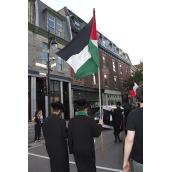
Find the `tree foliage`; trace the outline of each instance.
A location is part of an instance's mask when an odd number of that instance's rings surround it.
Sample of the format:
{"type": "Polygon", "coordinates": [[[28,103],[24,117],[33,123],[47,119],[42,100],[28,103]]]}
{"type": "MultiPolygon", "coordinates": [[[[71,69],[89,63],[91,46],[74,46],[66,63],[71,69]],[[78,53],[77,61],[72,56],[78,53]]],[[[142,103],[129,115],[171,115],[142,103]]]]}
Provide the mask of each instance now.
{"type": "Polygon", "coordinates": [[[143,84],[143,70],[138,71],[140,70],[133,72],[132,75],[134,76],[130,76],[128,77],[124,80],[123,87],[127,90],[132,90],[134,85],[134,81],[138,86],[142,84],[143,84]]]}

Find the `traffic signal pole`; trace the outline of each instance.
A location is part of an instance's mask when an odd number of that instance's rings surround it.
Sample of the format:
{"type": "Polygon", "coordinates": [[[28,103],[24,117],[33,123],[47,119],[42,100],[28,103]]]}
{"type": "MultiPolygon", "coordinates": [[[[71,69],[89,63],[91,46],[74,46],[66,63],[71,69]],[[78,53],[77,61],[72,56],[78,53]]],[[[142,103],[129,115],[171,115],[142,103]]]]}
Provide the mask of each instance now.
{"type": "Polygon", "coordinates": [[[48,55],[48,60],[47,64],[48,70],[48,116],[52,115],[51,114],[51,110],[50,101],[50,62],[49,58],[50,50],[50,31],[48,31],[48,46],[49,50],[48,55]]]}

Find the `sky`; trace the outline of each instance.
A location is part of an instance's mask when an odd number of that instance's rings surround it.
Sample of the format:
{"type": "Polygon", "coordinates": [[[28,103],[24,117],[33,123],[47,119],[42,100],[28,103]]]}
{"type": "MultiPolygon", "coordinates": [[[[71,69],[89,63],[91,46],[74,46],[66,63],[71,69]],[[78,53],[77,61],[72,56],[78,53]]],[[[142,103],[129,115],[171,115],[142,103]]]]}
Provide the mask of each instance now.
{"type": "Polygon", "coordinates": [[[143,1],[133,0],[86,0],[40,0],[50,7],[57,11],[61,9],[65,6],[77,15],[83,20],[88,23],[92,17],[93,13],[93,8],[95,8],[96,14],[96,24],[97,30],[114,43],[126,53],[128,54],[133,65],[138,64],[141,59],[143,60],[143,44],[142,40],[143,34],[142,35],[143,30],[143,26],[142,22],[143,18],[143,1]]]}

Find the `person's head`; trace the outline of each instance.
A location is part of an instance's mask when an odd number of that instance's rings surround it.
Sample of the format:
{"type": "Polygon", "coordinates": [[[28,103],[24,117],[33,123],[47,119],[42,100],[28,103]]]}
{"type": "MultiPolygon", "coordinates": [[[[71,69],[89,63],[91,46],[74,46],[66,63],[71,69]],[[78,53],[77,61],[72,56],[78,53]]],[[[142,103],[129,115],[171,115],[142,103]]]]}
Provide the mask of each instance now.
{"type": "Polygon", "coordinates": [[[116,107],[120,107],[121,106],[121,102],[117,102],[116,105],[116,107]]]}
{"type": "Polygon", "coordinates": [[[124,103],[122,103],[122,106],[124,106],[124,103]]]}
{"type": "Polygon", "coordinates": [[[41,112],[42,114],[42,110],[37,110],[35,113],[35,117],[38,116],[36,117],[40,116],[41,112]]]}
{"type": "Polygon", "coordinates": [[[74,105],[74,106],[77,110],[78,111],[83,111],[87,113],[89,106],[90,108],[90,103],[84,99],[81,99],[77,100],[77,101],[74,105]]]}
{"type": "Polygon", "coordinates": [[[61,117],[61,113],[64,112],[65,112],[66,109],[65,108],[63,104],[57,101],[58,102],[55,102],[51,103],[51,105],[53,109],[53,113],[54,113],[60,117],[61,117]]]}
{"type": "Polygon", "coordinates": [[[143,84],[139,86],[136,90],[136,97],[140,103],[143,103],[143,84]]]}
{"type": "Polygon", "coordinates": [[[136,108],[137,107],[133,104],[131,107],[131,111],[135,110],[136,108]]]}

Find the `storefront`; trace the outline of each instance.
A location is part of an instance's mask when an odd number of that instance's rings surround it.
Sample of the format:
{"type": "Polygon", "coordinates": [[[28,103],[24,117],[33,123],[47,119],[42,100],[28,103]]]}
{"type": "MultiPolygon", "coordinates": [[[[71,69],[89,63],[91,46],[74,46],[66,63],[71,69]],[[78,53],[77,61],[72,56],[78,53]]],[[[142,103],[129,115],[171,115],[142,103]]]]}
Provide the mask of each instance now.
{"type": "Polygon", "coordinates": [[[119,91],[108,90],[104,90],[104,100],[103,104],[106,105],[114,105],[118,102],[121,102],[122,104],[121,92],[119,91]]]}
{"type": "Polygon", "coordinates": [[[28,122],[32,121],[31,120],[31,77],[28,77],[28,122]]]}
{"type": "Polygon", "coordinates": [[[133,98],[129,95],[132,95],[128,92],[122,92],[121,90],[122,103],[127,104],[125,103],[129,104],[131,103],[129,102],[133,101],[131,99],[133,98]]]}
{"type": "MultiPolygon", "coordinates": [[[[49,117],[48,116],[48,96],[44,96],[42,92],[42,80],[43,76],[41,75],[39,75],[39,71],[37,70],[29,69],[28,72],[28,118],[28,122],[31,122],[31,119],[34,117],[36,110],[42,110],[43,118],[49,117]]],[[[59,101],[64,104],[64,105],[66,108],[67,109],[65,113],[62,114],[62,116],[65,120],[69,120],[72,116],[71,117],[72,112],[71,107],[71,77],[68,77],[56,74],[51,74],[50,77],[50,103],[54,102],[59,101]]],[[[51,110],[52,112],[52,107],[51,110]]]]}

